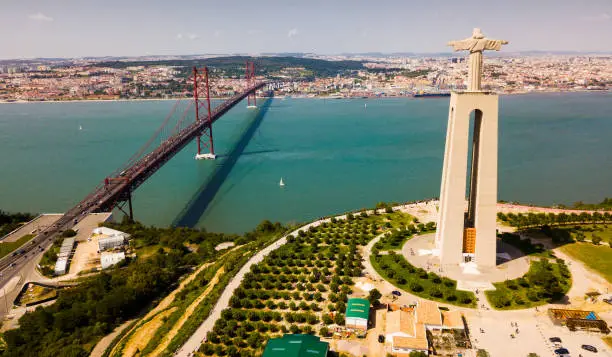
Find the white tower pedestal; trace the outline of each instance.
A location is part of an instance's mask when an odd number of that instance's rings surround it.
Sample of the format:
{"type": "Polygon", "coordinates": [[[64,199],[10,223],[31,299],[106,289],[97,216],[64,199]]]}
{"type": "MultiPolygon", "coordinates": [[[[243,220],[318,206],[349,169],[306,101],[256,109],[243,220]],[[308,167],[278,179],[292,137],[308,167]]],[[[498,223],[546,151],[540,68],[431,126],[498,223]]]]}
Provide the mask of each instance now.
{"type": "Polygon", "coordinates": [[[496,223],[497,177],[498,127],[498,95],[486,92],[475,91],[473,92],[453,92],[451,96],[440,197],[440,209],[436,237],[436,247],[440,250],[441,265],[464,263],[463,254],[464,250],[463,239],[465,224],[464,220],[468,149],[468,145],[473,145],[472,169],[469,202],[468,225],[476,229],[474,260],[480,266],[494,267],[496,263],[496,223]],[[470,114],[475,110],[474,141],[468,144],[470,120],[470,114]]]}

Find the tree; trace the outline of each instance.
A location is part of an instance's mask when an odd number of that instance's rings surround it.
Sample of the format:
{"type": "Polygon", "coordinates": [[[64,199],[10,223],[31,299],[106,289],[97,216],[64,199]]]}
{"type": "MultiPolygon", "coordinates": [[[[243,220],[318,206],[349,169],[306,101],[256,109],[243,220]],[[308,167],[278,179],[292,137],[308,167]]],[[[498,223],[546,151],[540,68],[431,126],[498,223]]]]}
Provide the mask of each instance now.
{"type": "Polygon", "coordinates": [[[478,351],[477,349],[477,357],[490,357],[490,355],[487,351],[483,349],[479,349],[478,351]]]}
{"type": "Polygon", "coordinates": [[[65,238],[77,236],[77,232],[72,229],[66,229],[68,230],[63,231],[61,235],[61,236],[65,238]]]}
{"type": "Polygon", "coordinates": [[[427,353],[420,351],[411,351],[409,355],[409,357],[427,357],[428,355],[427,353]]]}
{"type": "Polygon", "coordinates": [[[339,313],[335,315],[334,322],[338,325],[344,325],[345,321],[344,315],[339,313]]]}
{"type": "Polygon", "coordinates": [[[382,296],[382,294],[376,289],[372,289],[369,293],[367,298],[373,306],[376,306],[380,304],[379,300],[382,296]]]}
{"type": "Polygon", "coordinates": [[[597,235],[593,234],[591,238],[592,243],[596,245],[600,245],[599,244],[602,240],[602,238],[597,235]]]}

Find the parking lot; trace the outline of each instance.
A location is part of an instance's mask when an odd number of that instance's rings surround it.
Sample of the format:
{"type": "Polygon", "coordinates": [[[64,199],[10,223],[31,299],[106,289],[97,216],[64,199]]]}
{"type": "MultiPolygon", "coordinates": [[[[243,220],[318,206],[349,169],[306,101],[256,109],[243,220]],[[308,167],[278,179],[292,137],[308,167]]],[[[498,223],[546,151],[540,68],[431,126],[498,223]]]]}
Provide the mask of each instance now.
{"type": "Polygon", "coordinates": [[[527,311],[505,312],[488,311],[484,313],[480,311],[475,311],[468,316],[468,323],[471,330],[472,340],[477,348],[487,349],[491,356],[526,356],[530,353],[535,353],[542,357],[547,356],[554,356],[555,346],[548,339],[552,337],[559,337],[562,341],[561,346],[568,349],[572,356],[612,356],[612,351],[601,339],[602,333],[577,331],[573,332],[564,327],[554,325],[544,311],[535,312],[531,310],[527,311]],[[598,353],[589,352],[581,348],[582,344],[592,345],[598,349],[598,353]],[[516,327],[510,323],[517,323],[516,327]],[[481,327],[484,332],[480,331],[481,327]],[[515,337],[511,337],[513,333],[515,337]]]}

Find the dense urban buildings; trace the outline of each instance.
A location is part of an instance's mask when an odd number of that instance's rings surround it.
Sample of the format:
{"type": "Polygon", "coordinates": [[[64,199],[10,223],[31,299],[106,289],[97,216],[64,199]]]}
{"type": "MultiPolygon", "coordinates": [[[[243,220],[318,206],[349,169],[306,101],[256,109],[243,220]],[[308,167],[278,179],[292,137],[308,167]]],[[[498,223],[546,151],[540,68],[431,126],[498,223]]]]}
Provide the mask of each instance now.
{"type": "MultiPolygon", "coordinates": [[[[188,97],[191,92],[188,73],[191,66],[201,60],[214,70],[211,78],[216,78],[214,96],[223,97],[232,95],[242,87],[243,62],[250,57],[189,56],[168,58],[163,57],[114,59],[16,60],[0,62],[0,101],[30,101],[132,99],[160,99],[188,97]],[[235,65],[216,67],[214,63],[207,63],[210,59],[235,61],[235,65]]],[[[256,57],[256,61],[266,61],[266,65],[259,67],[271,69],[265,73],[257,72],[260,76],[282,80],[284,84],[277,91],[277,95],[320,97],[408,96],[417,93],[443,93],[453,89],[465,89],[468,69],[467,60],[464,56],[440,55],[436,56],[382,55],[345,55],[341,56],[303,55],[294,58],[276,56],[256,57]],[[273,67],[267,63],[277,63],[273,67]]],[[[508,55],[485,58],[483,89],[507,94],[514,93],[604,90],[612,88],[612,55],[525,54],[521,55],[508,55]]]]}

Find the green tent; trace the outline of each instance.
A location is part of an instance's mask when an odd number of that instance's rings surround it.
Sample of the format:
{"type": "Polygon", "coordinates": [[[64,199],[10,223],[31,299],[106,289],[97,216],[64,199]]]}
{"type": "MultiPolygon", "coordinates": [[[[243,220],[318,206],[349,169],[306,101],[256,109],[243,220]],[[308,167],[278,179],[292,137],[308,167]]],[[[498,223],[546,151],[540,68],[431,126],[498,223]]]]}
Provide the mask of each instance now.
{"type": "Polygon", "coordinates": [[[319,337],[306,334],[285,334],[283,337],[270,339],[267,344],[262,357],[325,357],[329,349],[329,344],[326,342],[322,342],[319,337]]]}

